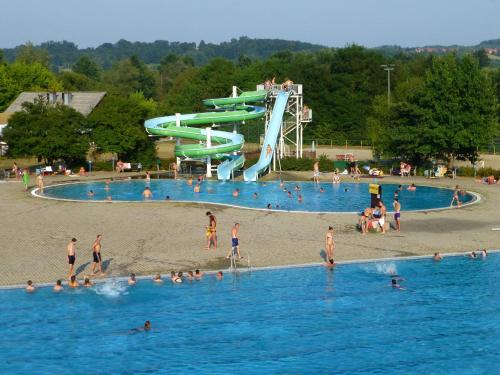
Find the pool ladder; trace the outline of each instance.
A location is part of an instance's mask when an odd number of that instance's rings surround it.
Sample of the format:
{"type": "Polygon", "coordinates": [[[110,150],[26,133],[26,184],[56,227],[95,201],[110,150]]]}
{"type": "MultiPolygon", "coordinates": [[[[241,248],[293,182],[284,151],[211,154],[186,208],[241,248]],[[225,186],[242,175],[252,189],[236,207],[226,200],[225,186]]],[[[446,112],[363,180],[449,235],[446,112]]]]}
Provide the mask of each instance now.
{"type": "MultiPolygon", "coordinates": [[[[235,248],[233,248],[231,252],[229,260],[230,260],[229,271],[230,272],[234,273],[238,272],[238,264],[237,253],[235,248]]],[[[247,271],[251,272],[250,252],[247,252],[247,271]]]]}

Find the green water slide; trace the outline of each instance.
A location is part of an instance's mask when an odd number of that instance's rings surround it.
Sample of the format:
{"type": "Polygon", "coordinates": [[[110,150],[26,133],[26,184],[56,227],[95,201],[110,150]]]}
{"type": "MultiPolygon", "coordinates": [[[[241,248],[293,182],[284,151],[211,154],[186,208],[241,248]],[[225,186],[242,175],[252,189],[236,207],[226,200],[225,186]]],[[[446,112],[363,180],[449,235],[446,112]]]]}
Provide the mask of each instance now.
{"type": "Polygon", "coordinates": [[[184,114],[154,118],[145,121],[145,129],[149,134],[157,136],[167,136],[200,141],[202,143],[177,145],[174,152],[177,157],[202,158],[209,157],[224,160],[217,168],[218,178],[224,180],[229,179],[232,171],[241,168],[245,160],[243,155],[234,155],[235,152],[240,151],[244,144],[244,138],[241,134],[202,128],[189,127],[195,125],[210,125],[228,123],[235,123],[262,118],[265,114],[265,108],[248,104],[265,101],[268,91],[260,90],[258,91],[242,92],[239,96],[227,98],[208,99],[203,101],[205,105],[215,107],[214,111],[195,114],[184,114]]]}

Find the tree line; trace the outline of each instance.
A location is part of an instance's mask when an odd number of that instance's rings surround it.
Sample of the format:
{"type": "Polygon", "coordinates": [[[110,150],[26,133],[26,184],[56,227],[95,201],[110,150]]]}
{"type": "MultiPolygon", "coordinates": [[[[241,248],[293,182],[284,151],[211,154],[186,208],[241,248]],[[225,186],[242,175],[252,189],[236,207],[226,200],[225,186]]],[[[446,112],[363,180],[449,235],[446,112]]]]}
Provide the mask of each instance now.
{"type": "MultiPolygon", "coordinates": [[[[305,138],[333,139],[337,144],[349,139],[370,140],[379,156],[401,158],[417,164],[433,159],[450,160],[457,158],[475,160],[479,149],[489,144],[499,133],[498,121],[500,92],[500,69],[482,66],[480,55],[473,53],[463,55],[449,54],[444,56],[399,54],[391,56],[355,45],[337,49],[323,49],[307,52],[280,51],[265,58],[253,58],[242,54],[235,60],[216,56],[199,65],[192,56],[170,53],[162,57],[157,65],[151,66],[136,55],[126,56],[106,68],[90,55],[81,55],[69,69],[53,72],[50,68],[50,58],[44,50],[28,45],[17,56],[14,63],[0,57],[0,110],[4,110],[21,91],[32,90],[105,91],[109,94],[89,117],[76,120],[74,112],[67,121],[89,131],[79,131],[69,127],[63,138],[79,137],[103,152],[113,152],[128,160],[152,163],[155,157],[154,145],[144,132],[143,121],[150,117],[178,112],[189,113],[204,111],[202,99],[229,95],[233,84],[244,90],[255,90],[255,85],[274,77],[277,83],[288,79],[303,84],[305,104],[313,109],[313,121],[305,130],[305,138]],[[387,76],[382,64],[393,64],[391,104],[387,102],[387,76]]],[[[22,145],[19,139],[30,140],[35,132],[28,130],[36,124],[40,124],[40,134],[52,134],[53,138],[46,138],[40,143],[62,142],[56,132],[41,131],[56,117],[60,127],[64,127],[64,119],[69,110],[57,107],[50,109],[41,102],[25,108],[25,114],[12,117],[4,135],[9,144],[11,155],[33,155],[46,158],[62,157],[53,153],[50,157],[34,151],[33,140],[22,145]],[[38,116],[38,121],[30,121],[26,114],[38,116]]],[[[262,124],[248,124],[241,128],[247,140],[257,142],[262,124]]]]}

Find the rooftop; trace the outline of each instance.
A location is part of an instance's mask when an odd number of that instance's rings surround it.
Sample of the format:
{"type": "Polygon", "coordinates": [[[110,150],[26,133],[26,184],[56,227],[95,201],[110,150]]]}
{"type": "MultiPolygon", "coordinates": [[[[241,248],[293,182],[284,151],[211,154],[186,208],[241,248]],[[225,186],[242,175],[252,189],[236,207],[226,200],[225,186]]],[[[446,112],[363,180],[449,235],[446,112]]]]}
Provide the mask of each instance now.
{"type": "Polygon", "coordinates": [[[4,113],[12,112],[13,113],[22,111],[22,104],[26,102],[33,102],[40,96],[47,98],[48,102],[52,104],[65,104],[86,116],[90,114],[106,94],[106,92],[57,92],[53,93],[45,92],[22,92],[11,104],[4,113]]]}

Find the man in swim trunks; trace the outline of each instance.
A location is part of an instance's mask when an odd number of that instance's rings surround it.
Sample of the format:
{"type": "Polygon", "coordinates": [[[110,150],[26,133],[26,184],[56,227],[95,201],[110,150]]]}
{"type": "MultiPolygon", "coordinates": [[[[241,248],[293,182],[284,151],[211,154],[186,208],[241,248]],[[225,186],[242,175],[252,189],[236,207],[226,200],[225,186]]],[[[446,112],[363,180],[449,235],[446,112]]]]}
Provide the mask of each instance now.
{"type": "Polygon", "coordinates": [[[400,215],[401,205],[397,197],[395,198],[394,199],[393,205],[394,209],[394,219],[396,224],[396,228],[399,233],[400,231],[400,221],[401,213],[400,215]]]}
{"type": "Polygon", "coordinates": [[[379,224],[381,229],[381,233],[385,234],[386,233],[385,228],[385,221],[387,209],[386,208],[382,201],[380,199],[379,204],[380,213],[379,224]]]}
{"type": "Polygon", "coordinates": [[[96,275],[95,274],[96,269],[98,266],[100,274],[103,275],[104,273],[102,270],[101,246],[102,234],[98,234],[91,248],[93,252],[93,258],[92,275],[96,275]]]}
{"type": "Polygon", "coordinates": [[[334,232],[332,226],[329,226],[328,230],[325,237],[325,246],[327,254],[328,261],[333,264],[333,263],[335,244],[333,237],[334,232]]]}
{"type": "Polygon", "coordinates": [[[67,250],[68,262],[70,266],[68,277],[69,280],[73,274],[75,261],[76,261],[76,244],[77,240],[76,238],[72,238],[70,242],[69,242],[67,246],[67,250]]]}
{"type": "Polygon", "coordinates": [[[238,232],[240,225],[239,223],[235,223],[233,227],[231,232],[232,240],[231,250],[227,253],[226,259],[230,259],[231,254],[234,255],[236,254],[238,257],[238,259],[242,259],[241,254],[240,256],[239,245],[238,232]]]}
{"type": "Polygon", "coordinates": [[[209,211],[205,213],[209,218],[209,224],[207,227],[207,241],[206,250],[210,249],[212,242],[214,246],[214,250],[216,250],[217,246],[216,225],[216,217],[209,211]]]}

